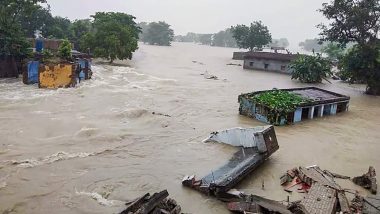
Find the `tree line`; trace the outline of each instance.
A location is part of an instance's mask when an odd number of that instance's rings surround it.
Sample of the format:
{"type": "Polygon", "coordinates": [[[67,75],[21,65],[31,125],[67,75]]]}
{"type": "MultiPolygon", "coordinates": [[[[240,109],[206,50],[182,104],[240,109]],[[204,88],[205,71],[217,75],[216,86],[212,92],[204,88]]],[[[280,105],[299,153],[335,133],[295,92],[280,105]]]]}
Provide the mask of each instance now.
{"type": "MultiPolygon", "coordinates": [[[[199,34],[190,32],[185,35],[177,35],[174,37],[174,41],[179,42],[189,42],[212,46],[223,47],[239,48],[250,49],[249,44],[248,46],[248,42],[254,38],[243,37],[249,35],[249,27],[242,25],[236,25],[238,26],[231,27],[213,34],[199,34]],[[245,28],[246,31],[238,31],[242,28],[245,28]],[[245,40],[245,42],[242,41],[245,40]]],[[[265,46],[274,47],[281,47],[285,48],[289,46],[288,38],[273,39],[271,38],[265,41],[265,46]]],[[[261,32],[255,31],[253,28],[251,34],[262,35],[261,32]]]]}
{"type": "Polygon", "coordinates": [[[146,33],[142,25],[138,25],[135,21],[136,17],[125,13],[109,12],[98,12],[87,19],[83,19],[71,21],[67,18],[51,15],[50,6],[46,0],[3,0],[0,9],[0,55],[11,55],[17,57],[25,57],[31,54],[31,47],[26,38],[33,38],[37,36],[53,39],[66,39],[73,43],[76,50],[84,52],[90,52],[96,57],[105,58],[112,62],[116,59],[131,59],[133,53],[138,47],[138,42],[141,36],[143,41],[150,44],[163,45],[169,45],[173,39],[174,33],[165,22],[149,23],[149,28],[146,33]]]}
{"type": "Polygon", "coordinates": [[[138,24],[141,30],[140,36],[140,41],[151,45],[170,46],[174,38],[174,32],[170,27],[170,25],[165,22],[161,21],[157,22],[153,22],[149,23],[145,22],[142,22],[138,24]]]}

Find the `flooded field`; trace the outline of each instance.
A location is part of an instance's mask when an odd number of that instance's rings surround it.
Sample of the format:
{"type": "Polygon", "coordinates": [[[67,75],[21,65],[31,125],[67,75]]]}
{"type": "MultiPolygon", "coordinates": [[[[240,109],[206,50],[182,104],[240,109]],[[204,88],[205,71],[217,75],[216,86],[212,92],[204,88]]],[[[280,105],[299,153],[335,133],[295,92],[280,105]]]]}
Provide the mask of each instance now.
{"type": "MultiPolygon", "coordinates": [[[[225,64],[242,62],[230,60],[234,49],[175,43],[172,47],[145,46],[141,44],[133,60],[114,66],[98,63],[93,67],[94,75],[92,80],[81,83],[79,87],[72,89],[44,90],[34,86],[23,85],[20,79],[0,80],[0,213],[117,213],[124,209],[124,202],[146,193],[168,189],[171,197],[176,199],[186,213],[228,213],[223,203],[181,186],[181,180],[187,174],[195,174],[201,177],[224,162],[235,152],[235,148],[218,144],[204,144],[200,142],[212,131],[233,127],[250,127],[264,124],[239,115],[237,98],[240,93],[266,89],[309,86],[291,80],[288,75],[259,71],[247,71],[238,66],[229,66],[225,64]],[[206,79],[204,73],[217,76],[218,80],[206,79]]],[[[333,80],[333,84],[325,83],[317,86],[325,89],[351,96],[350,111],[341,115],[302,122],[296,125],[276,128],[280,149],[262,166],[237,187],[248,193],[252,193],[278,200],[285,200],[287,195],[279,184],[279,177],[286,169],[298,166],[318,165],[323,169],[351,176],[360,175],[368,170],[369,164],[380,170],[380,98],[363,95],[364,88],[333,80]],[[265,189],[260,188],[264,179],[265,189]]],[[[290,195],[291,200],[297,197],[290,195]]]]}

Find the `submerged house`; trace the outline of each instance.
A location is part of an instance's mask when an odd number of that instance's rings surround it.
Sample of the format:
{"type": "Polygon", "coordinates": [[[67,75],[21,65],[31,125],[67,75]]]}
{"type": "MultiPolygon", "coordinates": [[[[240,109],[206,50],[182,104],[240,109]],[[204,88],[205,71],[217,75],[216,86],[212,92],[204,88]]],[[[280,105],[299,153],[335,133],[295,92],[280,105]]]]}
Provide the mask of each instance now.
{"type": "Polygon", "coordinates": [[[26,84],[33,84],[38,83],[40,88],[50,88],[73,87],[83,80],[91,79],[92,75],[91,64],[92,60],[91,55],[73,50],[71,52],[72,57],[69,61],[65,59],[55,59],[51,61],[43,59],[42,49],[43,50],[57,51],[60,44],[63,40],[36,39],[34,43],[34,57],[27,62],[27,66],[24,68],[23,75],[23,82],[26,84]]]}
{"type": "Polygon", "coordinates": [[[251,53],[246,53],[244,56],[244,63],[243,68],[246,69],[272,71],[284,73],[289,73],[289,75],[292,71],[289,67],[289,63],[293,60],[297,58],[299,56],[296,54],[285,53],[271,52],[249,52],[251,53]]]}
{"type": "Polygon", "coordinates": [[[314,87],[308,87],[304,88],[278,89],[264,91],[260,91],[239,95],[238,100],[240,105],[239,110],[240,114],[251,117],[263,122],[278,125],[292,124],[308,119],[312,119],[316,117],[321,117],[329,115],[335,115],[342,112],[348,111],[350,97],[333,92],[314,87]],[[281,113],[278,109],[274,109],[268,105],[258,102],[256,97],[269,92],[274,92],[276,91],[281,91],[298,97],[304,101],[298,103],[292,111],[281,113]]]}

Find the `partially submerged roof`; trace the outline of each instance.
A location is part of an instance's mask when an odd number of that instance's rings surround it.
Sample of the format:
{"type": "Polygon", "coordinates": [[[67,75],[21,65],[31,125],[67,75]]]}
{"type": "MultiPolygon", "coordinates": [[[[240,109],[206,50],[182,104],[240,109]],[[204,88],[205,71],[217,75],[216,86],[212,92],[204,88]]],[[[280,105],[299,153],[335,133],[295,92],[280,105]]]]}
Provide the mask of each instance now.
{"type": "Polygon", "coordinates": [[[277,89],[262,91],[258,91],[240,95],[244,97],[250,96],[249,97],[266,92],[271,91],[277,90],[288,91],[299,95],[307,99],[311,100],[311,102],[303,104],[300,106],[306,106],[322,104],[349,101],[351,97],[344,95],[340,94],[326,90],[315,87],[306,87],[302,88],[297,88],[281,89],[277,89]]]}
{"type": "Polygon", "coordinates": [[[300,55],[296,54],[286,54],[282,53],[264,52],[247,52],[244,56],[244,60],[249,59],[259,59],[272,60],[285,61],[289,61],[289,62],[295,59],[300,55]]]}

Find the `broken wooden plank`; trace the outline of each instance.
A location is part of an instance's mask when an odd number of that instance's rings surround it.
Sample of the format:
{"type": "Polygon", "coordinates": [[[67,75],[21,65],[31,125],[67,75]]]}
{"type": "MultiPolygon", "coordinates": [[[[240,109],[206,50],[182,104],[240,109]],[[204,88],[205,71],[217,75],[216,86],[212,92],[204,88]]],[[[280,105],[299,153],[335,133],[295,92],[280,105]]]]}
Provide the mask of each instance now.
{"type": "Polygon", "coordinates": [[[343,191],[339,191],[337,197],[338,195],[338,200],[340,208],[340,212],[343,214],[350,214],[352,213],[350,207],[348,200],[344,192],[343,191]]]}
{"type": "Polygon", "coordinates": [[[380,214],[380,195],[375,195],[377,196],[372,196],[364,198],[363,209],[363,214],[380,214]]]}
{"type": "Polygon", "coordinates": [[[119,214],[129,214],[131,212],[136,212],[143,204],[147,199],[148,201],[148,199],[150,195],[148,192],[147,194],[143,195],[143,196],[136,199],[129,204],[125,204],[129,206],[119,214]]]}
{"type": "Polygon", "coordinates": [[[318,214],[332,214],[336,212],[337,200],[336,193],[338,192],[334,189],[329,187],[324,186],[322,183],[316,182],[311,187],[309,192],[301,202],[300,204],[304,206],[305,210],[309,213],[318,214]]]}
{"type": "Polygon", "coordinates": [[[256,195],[252,195],[250,198],[253,202],[260,206],[260,208],[264,208],[266,211],[278,213],[285,214],[291,214],[291,213],[286,206],[276,201],[264,198],[256,195]]]}
{"type": "Polygon", "coordinates": [[[169,196],[167,190],[165,190],[158,193],[154,193],[144,205],[142,205],[140,209],[135,212],[137,214],[147,214],[156,208],[156,206],[162,202],[165,198],[169,196]]]}
{"type": "Polygon", "coordinates": [[[292,214],[292,212],[288,210],[287,206],[284,205],[276,201],[275,201],[258,196],[254,195],[251,195],[246,197],[245,201],[235,202],[231,202],[227,205],[229,210],[233,212],[244,213],[250,212],[257,213],[275,213],[288,214],[292,214]]]}
{"type": "Polygon", "coordinates": [[[376,194],[377,192],[377,185],[376,176],[376,172],[374,167],[370,166],[368,172],[362,175],[363,176],[354,177],[352,180],[354,183],[365,188],[370,190],[372,194],[376,194]]]}
{"type": "Polygon", "coordinates": [[[257,213],[258,211],[258,205],[254,203],[248,202],[229,202],[227,206],[228,210],[235,213],[244,213],[248,212],[257,213]]]}

